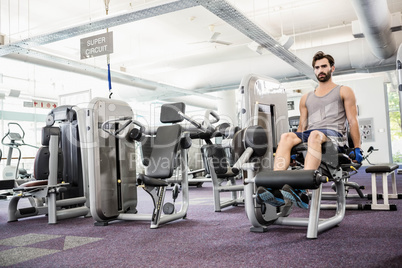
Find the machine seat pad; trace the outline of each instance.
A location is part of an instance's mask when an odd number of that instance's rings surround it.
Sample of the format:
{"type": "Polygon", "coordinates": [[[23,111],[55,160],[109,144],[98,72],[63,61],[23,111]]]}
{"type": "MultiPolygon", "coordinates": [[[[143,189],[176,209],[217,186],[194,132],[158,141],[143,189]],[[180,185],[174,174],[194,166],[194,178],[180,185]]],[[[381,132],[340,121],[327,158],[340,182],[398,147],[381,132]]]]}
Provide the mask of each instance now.
{"type": "MultiPolygon", "coordinates": [[[[357,169],[359,169],[361,165],[353,162],[351,158],[347,155],[348,149],[346,148],[338,148],[332,141],[327,141],[322,144],[322,157],[321,162],[333,168],[342,167],[347,167],[347,169],[350,169],[350,165],[357,169]]],[[[297,145],[292,148],[291,154],[296,155],[299,162],[304,162],[304,158],[301,153],[308,150],[308,146],[306,141],[297,145]]]]}
{"type": "Polygon", "coordinates": [[[156,178],[154,178],[147,176],[144,174],[139,174],[138,176],[138,180],[142,182],[147,186],[168,186],[168,184],[165,180],[156,178]]]}
{"type": "Polygon", "coordinates": [[[291,154],[295,154],[305,151],[307,151],[308,147],[308,144],[306,143],[300,143],[298,144],[292,148],[291,153],[291,154]]]}
{"type": "Polygon", "coordinates": [[[9,180],[0,180],[0,190],[6,190],[13,189],[13,188],[15,184],[15,180],[13,179],[9,180]]]}
{"type": "Polygon", "coordinates": [[[36,180],[34,181],[29,181],[24,183],[20,185],[19,186],[18,188],[30,187],[43,186],[48,184],[48,181],[46,180],[36,180]]]}
{"type": "MultiPolygon", "coordinates": [[[[333,152],[337,152],[339,151],[337,147],[333,142],[329,141],[322,143],[322,154],[326,154],[327,152],[332,154],[333,152]]],[[[308,147],[308,143],[306,142],[302,143],[300,143],[296,145],[292,148],[291,153],[292,154],[301,153],[299,152],[307,151],[308,147]]]]}
{"type": "Polygon", "coordinates": [[[381,173],[390,172],[398,168],[399,166],[399,165],[392,163],[386,163],[382,164],[378,164],[371,166],[367,168],[366,169],[366,173],[381,173]]]}
{"type": "MultiPolygon", "coordinates": [[[[350,162],[351,162],[350,158],[342,153],[339,153],[339,150],[337,145],[330,141],[329,141],[322,143],[322,163],[324,163],[331,167],[336,168],[340,165],[338,164],[344,164],[346,159],[350,162]]],[[[306,151],[307,151],[308,147],[307,141],[306,143],[301,143],[297,145],[292,148],[291,153],[292,155],[296,155],[298,161],[303,163],[304,161],[304,156],[301,154],[306,151]]]]}

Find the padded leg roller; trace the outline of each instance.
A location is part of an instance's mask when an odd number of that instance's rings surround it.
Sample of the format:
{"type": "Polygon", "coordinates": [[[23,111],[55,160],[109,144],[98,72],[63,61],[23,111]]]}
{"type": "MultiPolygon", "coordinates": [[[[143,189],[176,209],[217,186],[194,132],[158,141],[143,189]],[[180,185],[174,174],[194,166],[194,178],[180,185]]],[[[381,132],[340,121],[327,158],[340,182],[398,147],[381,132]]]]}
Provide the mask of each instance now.
{"type": "Polygon", "coordinates": [[[318,171],[314,170],[286,170],[284,171],[264,171],[257,174],[255,178],[255,183],[257,187],[262,186],[268,188],[274,188],[278,189],[282,188],[286,184],[287,184],[296,189],[317,189],[322,182],[327,182],[328,178],[321,175],[318,171]]]}

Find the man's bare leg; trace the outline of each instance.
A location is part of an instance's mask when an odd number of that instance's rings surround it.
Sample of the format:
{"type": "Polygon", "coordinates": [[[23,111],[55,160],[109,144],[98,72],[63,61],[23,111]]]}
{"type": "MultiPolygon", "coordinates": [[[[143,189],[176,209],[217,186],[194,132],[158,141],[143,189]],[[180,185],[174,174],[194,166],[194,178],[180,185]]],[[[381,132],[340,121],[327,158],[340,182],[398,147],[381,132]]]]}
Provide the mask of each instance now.
{"type": "Polygon", "coordinates": [[[291,150],[294,146],[302,142],[303,141],[299,138],[298,138],[296,134],[289,132],[290,133],[286,133],[282,134],[278,147],[275,154],[274,163],[274,170],[287,170],[290,164],[291,150]]]}
{"type": "Polygon", "coordinates": [[[322,132],[318,131],[312,131],[310,134],[308,141],[308,149],[304,164],[304,169],[307,170],[317,170],[320,165],[322,157],[322,144],[327,141],[328,141],[328,139],[322,132]]]}

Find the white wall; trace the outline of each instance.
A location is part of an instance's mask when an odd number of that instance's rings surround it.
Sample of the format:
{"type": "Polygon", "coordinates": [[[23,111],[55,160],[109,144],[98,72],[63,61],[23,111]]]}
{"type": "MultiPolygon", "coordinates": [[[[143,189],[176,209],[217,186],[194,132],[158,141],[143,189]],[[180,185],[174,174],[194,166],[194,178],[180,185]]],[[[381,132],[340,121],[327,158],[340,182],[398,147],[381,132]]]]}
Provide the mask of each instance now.
{"type": "MultiPolygon", "coordinates": [[[[363,141],[362,148],[365,152],[371,146],[379,150],[371,154],[369,161],[374,164],[392,162],[392,160],[389,146],[390,142],[390,137],[387,122],[387,116],[386,94],[384,86],[384,81],[382,77],[375,77],[371,78],[349,81],[334,81],[338,84],[342,84],[351,87],[355,93],[359,110],[359,120],[362,119],[373,118],[373,141],[363,141]]],[[[369,165],[367,161],[363,161],[363,165],[369,165]]]]}

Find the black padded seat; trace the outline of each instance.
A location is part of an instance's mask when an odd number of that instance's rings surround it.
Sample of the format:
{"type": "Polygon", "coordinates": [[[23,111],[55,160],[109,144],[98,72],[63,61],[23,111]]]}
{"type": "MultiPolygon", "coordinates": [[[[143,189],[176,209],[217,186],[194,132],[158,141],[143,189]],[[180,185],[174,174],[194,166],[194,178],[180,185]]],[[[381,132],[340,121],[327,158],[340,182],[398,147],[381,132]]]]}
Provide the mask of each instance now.
{"type": "Polygon", "coordinates": [[[372,192],[369,198],[371,198],[372,202],[371,204],[366,204],[363,209],[370,210],[389,210],[393,211],[397,210],[396,204],[390,204],[389,199],[402,199],[402,194],[398,194],[397,189],[396,178],[396,174],[395,170],[399,167],[397,164],[391,163],[384,163],[371,166],[366,169],[366,173],[371,173],[371,184],[372,192]],[[381,178],[382,184],[382,194],[379,194],[377,190],[377,181],[376,183],[378,177],[381,178]],[[391,181],[391,192],[389,192],[388,177],[390,177],[391,181]],[[378,203],[378,199],[383,199],[383,203],[378,203]]]}
{"type": "Polygon", "coordinates": [[[145,185],[158,186],[164,186],[167,184],[159,179],[166,179],[171,177],[175,168],[177,152],[178,150],[181,137],[182,129],[180,125],[174,124],[175,125],[163,126],[158,127],[154,142],[146,170],[146,174],[140,174],[139,179],[143,181],[145,185]]]}
{"type": "Polygon", "coordinates": [[[366,173],[381,173],[390,172],[396,170],[399,166],[399,165],[392,163],[386,163],[382,164],[378,164],[371,166],[367,167],[366,169],[366,173]]]}
{"type": "Polygon", "coordinates": [[[168,183],[164,180],[158,178],[154,178],[147,176],[144,174],[138,174],[138,180],[144,182],[145,185],[158,186],[168,186],[168,183]]]}
{"type": "MultiPolygon", "coordinates": [[[[328,167],[335,169],[340,168],[345,171],[349,172],[358,170],[362,165],[356,162],[350,157],[346,154],[351,150],[348,148],[341,148],[339,147],[331,141],[327,141],[322,144],[322,155],[321,166],[326,167],[322,171],[324,176],[332,177],[331,173],[327,172],[328,167]]],[[[292,155],[296,155],[296,160],[301,163],[304,163],[304,157],[303,152],[307,151],[308,147],[307,143],[300,143],[292,148],[291,153],[292,155]]]]}
{"type": "MultiPolygon", "coordinates": [[[[13,179],[9,180],[5,180],[1,179],[0,182],[0,190],[8,190],[13,189],[15,184],[15,180],[13,179]]],[[[2,196],[2,195],[1,193],[0,196],[0,200],[2,196]]]]}
{"type": "MultiPolygon", "coordinates": [[[[343,158],[349,159],[347,156],[342,153],[339,152],[338,147],[333,142],[329,141],[328,142],[324,142],[322,145],[322,162],[334,168],[338,167],[340,163],[346,162],[343,158]]],[[[291,155],[297,154],[296,155],[308,150],[308,143],[300,143],[292,148],[291,155]]],[[[302,161],[298,159],[300,162],[304,162],[304,158],[302,161]]]]}

